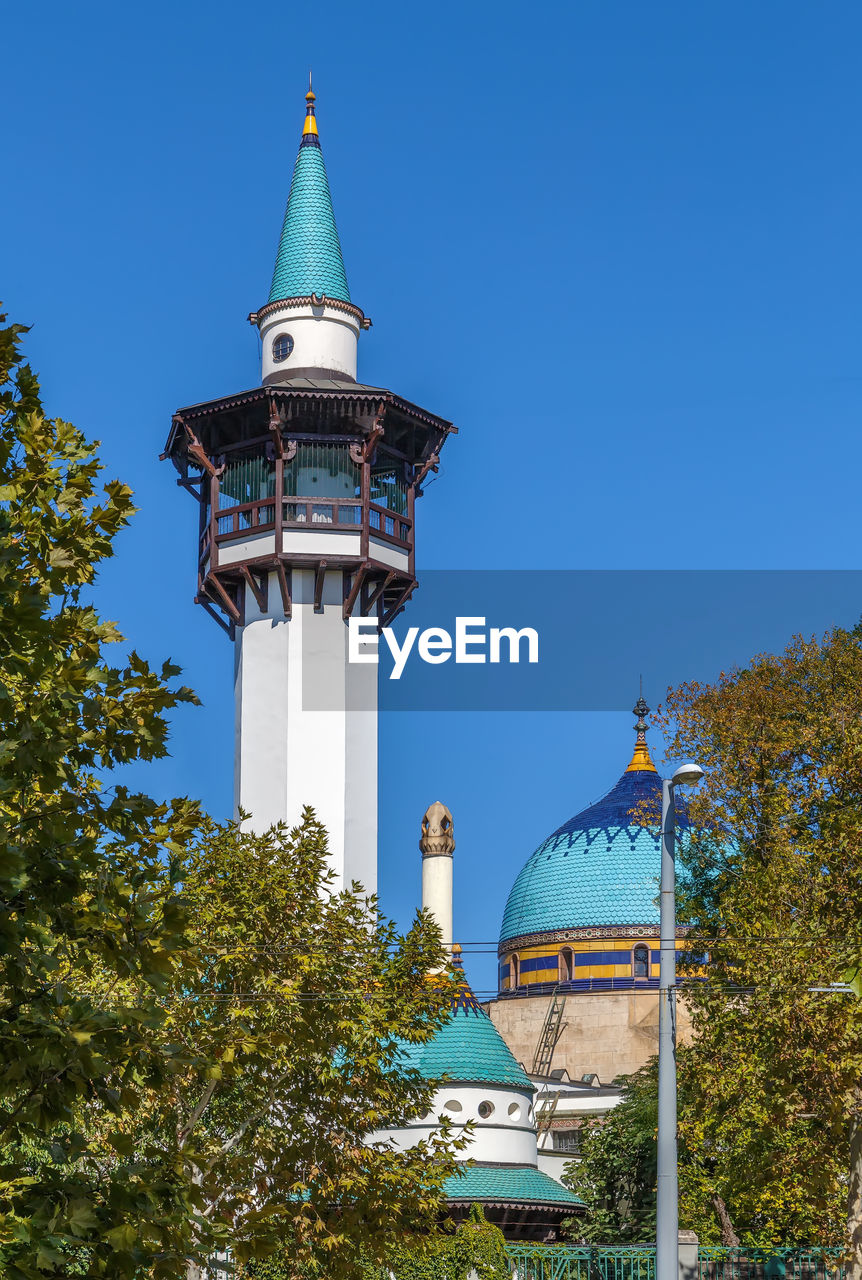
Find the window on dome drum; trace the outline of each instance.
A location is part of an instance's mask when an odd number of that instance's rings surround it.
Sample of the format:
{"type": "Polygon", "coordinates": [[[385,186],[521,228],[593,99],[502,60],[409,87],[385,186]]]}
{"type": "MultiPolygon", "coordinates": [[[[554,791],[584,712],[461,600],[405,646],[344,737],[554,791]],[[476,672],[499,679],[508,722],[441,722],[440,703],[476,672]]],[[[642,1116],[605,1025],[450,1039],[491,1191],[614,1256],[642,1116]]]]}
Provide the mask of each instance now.
{"type": "Polygon", "coordinates": [[[650,963],[649,948],[642,944],[635,947],[633,951],[633,976],[647,978],[650,976],[650,963]]]}
{"type": "Polygon", "coordinates": [[[509,964],[510,968],[510,989],[516,989],[520,984],[520,962],[517,954],[513,954],[510,958],[509,964]]]}
{"type": "Polygon", "coordinates": [[[521,1106],[517,1103],[511,1103],[508,1108],[508,1115],[513,1122],[517,1122],[521,1116],[521,1106]]]}
{"type": "Polygon", "coordinates": [[[294,341],[291,335],[287,334],[280,334],[274,338],[272,346],[272,355],[274,362],[282,362],[288,358],[292,352],[294,345],[294,341]]]}
{"type": "Polygon", "coordinates": [[[571,982],[573,979],[573,968],[574,962],[572,948],[564,947],[559,954],[559,982],[571,982]]]}
{"type": "Polygon", "coordinates": [[[568,1130],[562,1130],[552,1131],[553,1150],[562,1151],[572,1153],[579,1153],[581,1146],[581,1133],[580,1129],[572,1129],[568,1130]]]}
{"type": "Polygon", "coordinates": [[[485,1119],[489,1118],[494,1113],[494,1105],[488,1101],[482,1101],[478,1107],[478,1114],[480,1118],[485,1119]]]}

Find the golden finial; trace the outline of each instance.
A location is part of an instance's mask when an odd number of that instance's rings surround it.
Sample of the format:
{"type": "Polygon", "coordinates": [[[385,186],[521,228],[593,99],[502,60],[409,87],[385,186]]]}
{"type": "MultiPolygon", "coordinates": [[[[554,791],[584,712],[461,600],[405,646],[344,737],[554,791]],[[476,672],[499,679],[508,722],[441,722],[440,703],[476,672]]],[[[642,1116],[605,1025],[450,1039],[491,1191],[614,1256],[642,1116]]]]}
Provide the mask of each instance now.
{"type": "Polygon", "coordinates": [[[312,88],[312,73],[309,69],[309,84],[306,96],[306,117],[303,130],[303,137],[310,134],[317,135],[318,131],[315,115],[315,107],[314,105],[316,98],[312,88]]]}
{"type": "Polygon", "coordinates": [[[647,722],[646,717],[649,713],[650,709],[643,697],[641,677],[639,698],[632,712],[638,717],[636,723],[636,740],[634,752],[631,762],[627,767],[626,772],[633,771],[648,771],[657,772],[651,759],[646,741],[647,722]]]}

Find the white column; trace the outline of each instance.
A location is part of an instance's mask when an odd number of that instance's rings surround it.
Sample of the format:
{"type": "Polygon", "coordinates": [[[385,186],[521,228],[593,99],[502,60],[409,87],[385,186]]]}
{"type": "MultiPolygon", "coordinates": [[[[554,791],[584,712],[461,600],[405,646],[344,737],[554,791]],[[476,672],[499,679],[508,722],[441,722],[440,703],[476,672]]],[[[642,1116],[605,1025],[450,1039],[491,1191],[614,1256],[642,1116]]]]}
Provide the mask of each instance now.
{"type": "Polygon", "coordinates": [[[453,943],[453,855],[455,847],[453,818],[447,807],[438,801],[430,805],[422,819],[421,834],[419,845],[422,853],[422,909],[433,915],[439,926],[444,946],[451,951],[453,943]]]}
{"type": "Polygon", "coordinates": [[[267,613],[262,616],[250,591],[246,600],[246,626],[237,629],[235,648],[235,808],[248,811],[253,829],[261,831],[279,821],[296,825],[305,804],[311,804],[328,832],[331,864],[337,876],[336,889],[358,880],[367,892],[377,891],[377,666],[347,663],[347,628],[342,616],[342,580],[340,571],[330,571],[325,578],[322,612],[314,612],[314,571],[302,569],[292,573],[292,617],[286,620],[275,574],[270,574],[267,613]]]}
{"type": "Polygon", "coordinates": [[[429,911],[438,923],[444,945],[451,950],[453,939],[453,854],[424,854],[422,862],[422,899],[423,909],[429,911]]]}

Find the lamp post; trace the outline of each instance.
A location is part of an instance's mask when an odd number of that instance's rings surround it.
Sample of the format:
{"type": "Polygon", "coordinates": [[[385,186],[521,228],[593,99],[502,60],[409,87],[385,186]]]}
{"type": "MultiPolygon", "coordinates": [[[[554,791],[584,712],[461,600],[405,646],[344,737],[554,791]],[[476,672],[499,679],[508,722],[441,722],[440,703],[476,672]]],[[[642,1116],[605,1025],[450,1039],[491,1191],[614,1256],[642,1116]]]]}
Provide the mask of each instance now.
{"type": "Polygon", "coordinates": [[[670,779],[662,779],[660,915],[659,1046],[656,1255],[656,1280],[678,1280],[679,1250],[677,1147],[677,1096],[675,1042],[676,925],[675,898],[675,809],[674,790],[676,786],[696,784],[704,775],[703,770],[691,761],[679,766],[670,779]]]}

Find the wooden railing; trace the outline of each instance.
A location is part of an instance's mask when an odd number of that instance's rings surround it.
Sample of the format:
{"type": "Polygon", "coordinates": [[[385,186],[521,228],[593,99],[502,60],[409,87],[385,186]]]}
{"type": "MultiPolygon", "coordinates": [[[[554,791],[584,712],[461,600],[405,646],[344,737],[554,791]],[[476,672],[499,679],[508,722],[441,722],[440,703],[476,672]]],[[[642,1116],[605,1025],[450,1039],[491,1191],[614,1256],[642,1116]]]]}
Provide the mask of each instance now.
{"type": "MultiPolygon", "coordinates": [[[[291,496],[282,499],[282,523],[285,528],[305,528],[312,526],[321,528],[362,529],[363,504],[356,498],[308,498],[291,496]]],[[[216,512],[216,542],[221,543],[252,533],[275,529],[277,499],[273,497],[241,504],[216,512]]],[[[371,502],[368,507],[368,527],[371,535],[408,549],[412,541],[412,521],[406,517],[371,502]]],[[[209,543],[209,529],[201,537],[201,558],[205,556],[209,543]]]]}

